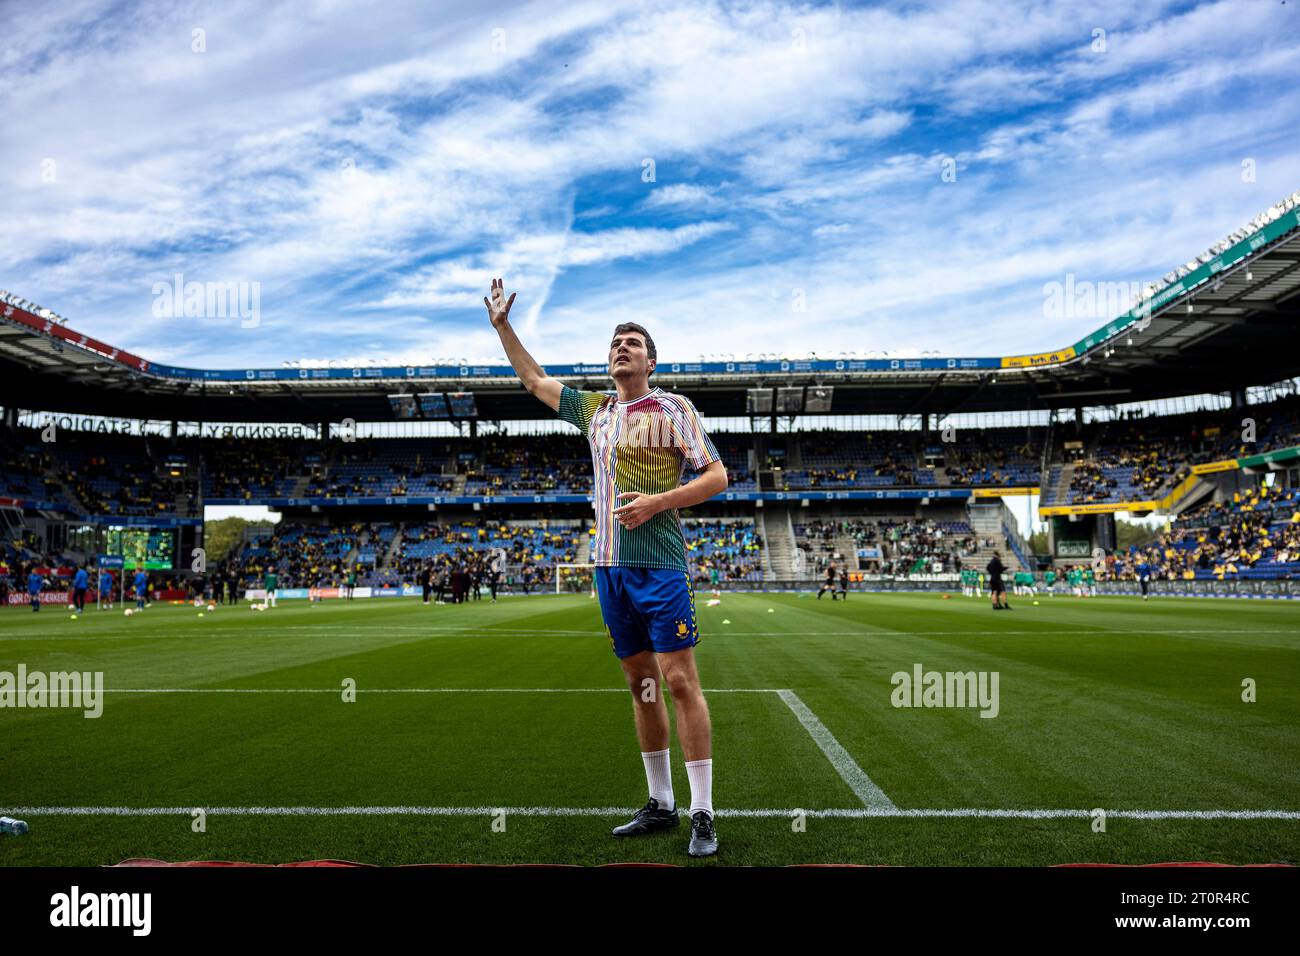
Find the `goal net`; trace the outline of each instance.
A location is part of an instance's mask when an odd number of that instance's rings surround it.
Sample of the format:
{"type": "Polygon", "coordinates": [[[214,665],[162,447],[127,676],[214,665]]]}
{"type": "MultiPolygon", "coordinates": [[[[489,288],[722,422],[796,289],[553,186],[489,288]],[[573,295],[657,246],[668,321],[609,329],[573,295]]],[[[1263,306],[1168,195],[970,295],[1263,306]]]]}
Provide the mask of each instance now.
{"type": "Polygon", "coordinates": [[[594,575],[596,564],[556,564],[555,586],[557,594],[570,593],[570,594],[583,593],[589,594],[594,592],[594,575]]]}

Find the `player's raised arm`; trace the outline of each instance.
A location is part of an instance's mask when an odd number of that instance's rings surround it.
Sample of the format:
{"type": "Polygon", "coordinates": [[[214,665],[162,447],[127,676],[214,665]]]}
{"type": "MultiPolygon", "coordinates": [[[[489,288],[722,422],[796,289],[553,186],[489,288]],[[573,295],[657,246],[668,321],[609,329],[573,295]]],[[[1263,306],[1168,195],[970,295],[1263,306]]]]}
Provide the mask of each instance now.
{"type": "Polygon", "coordinates": [[[491,324],[497,331],[508,358],[516,374],[529,391],[553,410],[558,411],[563,386],[561,382],[548,376],[523,346],[509,322],[509,311],[515,299],[515,292],[506,299],[503,279],[496,279],[492,282],[490,298],[484,298],[491,324]]]}

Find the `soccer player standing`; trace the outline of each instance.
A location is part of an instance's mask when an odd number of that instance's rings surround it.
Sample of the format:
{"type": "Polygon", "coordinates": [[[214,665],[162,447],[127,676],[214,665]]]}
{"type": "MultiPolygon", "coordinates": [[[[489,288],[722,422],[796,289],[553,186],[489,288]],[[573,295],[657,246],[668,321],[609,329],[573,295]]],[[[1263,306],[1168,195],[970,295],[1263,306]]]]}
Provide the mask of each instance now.
{"type": "Polygon", "coordinates": [[[832,601],[836,600],[835,587],[836,574],[834,562],[829,562],[826,571],[826,577],[823,584],[819,589],[816,596],[819,601],[824,592],[830,591],[832,597],[832,601]]]}
{"type": "Polygon", "coordinates": [[[692,832],[688,851],[693,857],[716,854],[718,842],[713,822],[711,728],[706,701],[702,693],[693,650],[699,640],[691,582],[678,510],[706,501],[727,488],[726,470],[716,449],[703,430],[694,406],[687,399],[648,385],[656,363],[656,347],[646,330],[630,322],[616,326],[608,352],[608,370],[618,397],[574,389],[546,375],[522,345],[508,321],[514,293],[507,300],[501,280],[495,280],[485,305],[515,372],[528,390],[587,436],[592,450],[596,531],[593,553],[602,617],[633,697],[635,723],[651,798],[629,823],[615,828],[614,836],[640,835],[679,826],[670,770],[668,713],[659,690],[665,683],[672,694],[690,788],[692,832]],[[685,463],[701,473],[686,485],[680,483],[685,463]]]}
{"type": "Polygon", "coordinates": [[[38,573],[37,569],[33,565],[28,578],[28,590],[30,602],[33,612],[39,612],[40,608],[40,595],[44,584],[42,576],[38,573]]]}
{"type": "Polygon", "coordinates": [[[1151,567],[1147,559],[1144,556],[1137,567],[1137,574],[1143,602],[1148,599],[1150,579],[1151,579],[1151,567]]]}
{"type": "Polygon", "coordinates": [[[148,587],[148,578],[147,574],[143,568],[138,568],[133,580],[134,588],[136,595],[136,611],[145,609],[148,587]]]}
{"type": "Polygon", "coordinates": [[[75,608],[78,613],[84,613],[85,597],[89,584],[88,574],[84,566],[78,568],[74,577],[73,588],[73,603],[75,608]]]}

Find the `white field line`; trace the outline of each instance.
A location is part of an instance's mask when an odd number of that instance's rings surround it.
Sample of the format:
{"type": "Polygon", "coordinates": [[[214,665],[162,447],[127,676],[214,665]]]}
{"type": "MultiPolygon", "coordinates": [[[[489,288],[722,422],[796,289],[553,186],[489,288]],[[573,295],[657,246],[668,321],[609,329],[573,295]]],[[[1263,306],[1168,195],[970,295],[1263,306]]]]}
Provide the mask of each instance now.
{"type": "MultiPolygon", "coordinates": [[[[1095,811],[1086,809],[1027,809],[959,808],[952,809],[898,808],[867,776],[837,740],[793,691],[763,688],[714,688],[705,693],[776,693],[790,708],[858,798],[864,803],[864,808],[718,809],[719,818],[791,818],[800,814],[810,818],[841,819],[883,818],[1090,819],[1095,811]]],[[[206,814],[229,816],[403,816],[462,817],[495,816],[501,813],[533,817],[622,817],[633,812],[633,808],[605,807],[449,807],[427,806],[251,807],[202,807],[206,814]]],[[[1300,810],[1107,810],[1109,818],[1143,820],[1300,820],[1300,810]]],[[[0,807],[9,816],[106,816],[139,817],[192,815],[194,807],[0,807]]],[[[627,693],[623,688],[401,688],[357,690],[361,693],[627,693]]],[[[236,688],[144,689],[106,688],[107,693],[339,693],[341,689],[240,689],[236,688]]]]}
{"type": "MultiPolygon", "coordinates": [[[[191,816],[197,808],[212,816],[319,817],[360,816],[489,817],[501,814],[536,817],[624,817],[635,811],[630,807],[569,807],[345,806],[333,807],[299,806],[128,807],[124,806],[0,807],[3,814],[18,817],[58,817],[105,816],[128,817],[191,816]]],[[[717,809],[717,816],[725,818],[791,818],[800,814],[810,818],[835,819],[899,818],[912,819],[1090,819],[1095,811],[1087,809],[1016,809],[970,808],[939,809],[921,808],[905,809],[892,806],[884,807],[809,809],[803,808],[717,809]]],[[[1300,820],[1300,810],[1106,810],[1109,819],[1220,821],[1300,820]]]]}
{"type": "MultiPolygon", "coordinates": [[[[1256,634],[1294,634],[1295,628],[1264,629],[1260,628],[1232,629],[1217,628],[1177,629],[1153,627],[1148,630],[1108,629],[1090,632],[1083,627],[1072,629],[1022,629],[911,631],[865,627],[855,630],[818,630],[811,636],[961,636],[965,635],[984,636],[1011,635],[1064,636],[1076,637],[1084,633],[1113,633],[1117,636],[1126,636],[1137,633],[1202,634],[1210,635],[1227,634],[1249,635],[1256,634]]],[[[426,633],[477,635],[544,636],[548,635],[606,637],[606,631],[539,628],[520,628],[466,625],[454,626],[384,625],[351,625],[342,622],[335,624],[303,625],[286,625],[275,629],[279,631],[318,631],[373,632],[410,631],[426,633]]],[[[727,624],[731,632],[751,636],[791,636],[791,631],[753,631],[727,624]]],[[[38,632],[48,635],[47,631],[38,632]]]]}
{"type": "MultiPolygon", "coordinates": [[[[934,631],[906,631],[864,627],[856,630],[816,631],[814,637],[922,637],[971,637],[994,636],[1077,637],[1082,635],[1126,638],[1135,634],[1206,635],[1211,636],[1296,634],[1296,628],[1254,629],[1174,629],[1154,627],[1144,630],[1106,628],[1097,630],[1073,629],[952,630],[934,631]]],[[[275,631],[302,631],[361,635],[401,633],[416,633],[446,637],[472,636],[481,638],[496,637],[573,637],[606,638],[604,631],[484,627],[472,625],[442,626],[397,625],[352,625],[341,622],[337,624],[289,625],[277,627],[275,631]]],[[[45,628],[21,628],[0,634],[0,642],[45,639],[51,635],[45,628]]],[[[711,633],[747,637],[790,637],[790,631],[752,631],[732,626],[719,626],[711,633]]],[[[77,638],[83,640],[123,636],[119,633],[97,633],[77,638]]],[[[152,640],[161,635],[150,634],[152,640]]]]}
{"type": "MultiPolygon", "coordinates": [[[[576,693],[608,693],[629,694],[628,688],[367,688],[359,685],[355,691],[358,695],[373,694],[466,694],[489,693],[525,694],[576,693]]],[[[326,694],[337,695],[343,692],[344,687],[334,688],[105,688],[104,693],[139,694],[326,694]]],[[[705,688],[702,692],[712,694],[735,693],[771,694],[779,692],[773,688],[705,688]]]]}
{"type": "Polygon", "coordinates": [[[826,756],[835,770],[858,798],[866,807],[893,810],[897,809],[890,799],[868,776],[817,717],[792,690],[782,689],[776,693],[786,704],[826,756]]]}

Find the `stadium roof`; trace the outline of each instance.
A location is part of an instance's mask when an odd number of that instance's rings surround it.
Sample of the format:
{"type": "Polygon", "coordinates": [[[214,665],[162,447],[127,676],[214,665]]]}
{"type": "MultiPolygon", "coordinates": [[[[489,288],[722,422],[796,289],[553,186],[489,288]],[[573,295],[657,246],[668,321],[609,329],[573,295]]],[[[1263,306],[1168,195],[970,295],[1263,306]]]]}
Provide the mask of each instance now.
{"type": "MultiPolygon", "coordinates": [[[[1101,405],[1230,390],[1277,382],[1300,375],[1300,191],[1143,291],[1134,306],[1082,340],[1047,354],[980,358],[955,357],[660,363],[653,382],[689,394],[708,416],[745,416],[747,388],[811,385],[835,386],[831,414],[938,414],[1101,405]]],[[[72,330],[59,315],[10,294],[0,292],[0,404],[31,409],[185,421],[391,421],[389,394],[469,391],[475,395],[479,420],[545,418],[545,409],[524,391],[508,366],[426,366],[201,370],[157,364],[72,330]]],[[[548,366],[549,373],[572,384],[599,390],[610,386],[604,364],[548,366]]]]}

